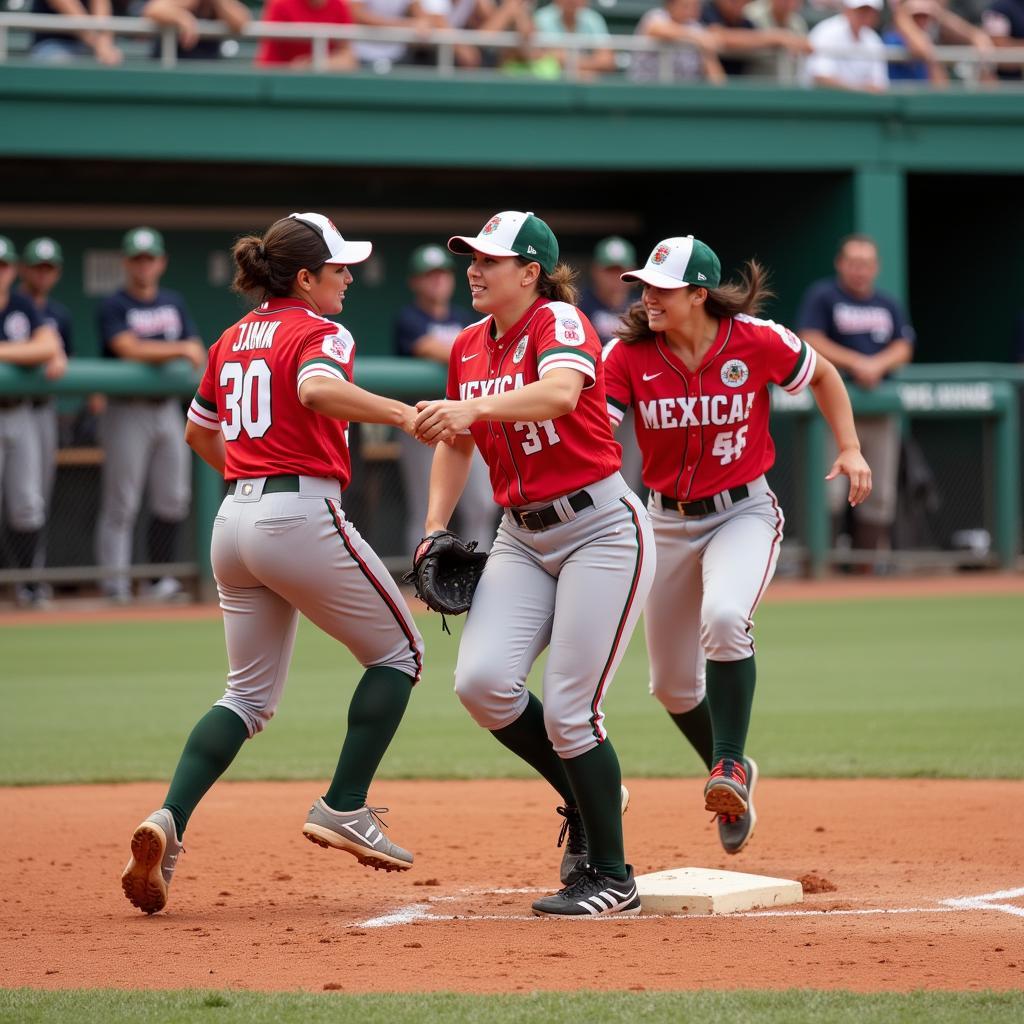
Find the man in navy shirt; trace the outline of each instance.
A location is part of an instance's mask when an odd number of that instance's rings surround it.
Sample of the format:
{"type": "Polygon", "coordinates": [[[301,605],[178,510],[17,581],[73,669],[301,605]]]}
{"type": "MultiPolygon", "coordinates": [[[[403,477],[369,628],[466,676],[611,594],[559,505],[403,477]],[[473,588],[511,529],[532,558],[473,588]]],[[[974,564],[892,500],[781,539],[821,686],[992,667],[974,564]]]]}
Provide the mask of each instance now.
{"type": "MultiPolygon", "coordinates": [[[[19,275],[21,293],[30,300],[44,322],[56,331],[61,343],[60,351],[46,364],[46,376],[51,379],[64,375],[72,348],[73,327],[69,310],[61,303],[51,298],[51,293],[61,278],[63,257],[60,245],[53,238],[41,237],[30,241],[23,250],[19,275]]],[[[53,491],[56,479],[56,457],[58,446],[58,423],[56,402],[50,395],[31,399],[31,413],[38,440],[45,518],[48,523],[53,491]]],[[[52,598],[52,588],[48,583],[22,584],[17,590],[18,604],[45,608],[52,598]]],[[[34,567],[42,568],[46,561],[45,526],[33,560],[34,567]]]]}
{"type": "MultiPolygon", "coordinates": [[[[141,397],[111,398],[101,423],[100,435],[105,454],[97,535],[98,564],[110,570],[102,589],[111,600],[124,604],[132,595],[127,570],[131,562],[134,527],[144,492],[148,492],[151,517],[147,536],[151,563],[175,561],[180,524],[189,512],[191,461],[184,439],[185,420],[178,399],[141,397]]],[[[181,295],[159,286],[167,265],[163,237],[153,228],[141,227],[130,230],[122,240],[126,285],[102,301],[98,313],[100,337],[105,357],[156,365],[183,357],[198,370],[206,364],[206,350],[181,295]]],[[[142,593],[152,599],[173,599],[182,591],[178,580],[164,576],[142,593]]]]}
{"type": "MultiPolygon", "coordinates": [[[[453,343],[462,329],[479,317],[451,303],[455,285],[454,264],[447,250],[438,245],[423,245],[412,253],[408,268],[408,283],[414,301],[400,310],[395,324],[394,345],[396,355],[431,360],[447,368],[453,343]]],[[[412,554],[421,538],[426,515],[433,450],[400,432],[398,436],[401,452],[401,470],[407,505],[407,552],[412,554]]],[[[477,540],[481,550],[487,550],[494,535],[497,511],[486,468],[478,452],[473,459],[468,481],[457,509],[462,535],[468,540],[477,540]]]]}
{"type": "MultiPolygon", "coordinates": [[[[879,269],[878,246],[868,235],[849,235],[841,242],[835,261],[836,277],[814,283],[805,295],[796,321],[801,337],[834,364],[845,376],[863,389],[873,389],[894,370],[912,360],[915,334],[898,300],[874,288],[879,269]]],[[[896,508],[896,487],[899,464],[900,438],[899,421],[889,416],[856,417],[856,424],[864,455],[872,469],[873,487],[871,497],[856,509],[853,518],[853,540],[855,547],[872,550],[889,547],[896,508]]],[[[837,519],[844,511],[842,487],[830,489],[830,506],[837,519]]]]}
{"type": "MultiPolygon", "coordinates": [[[[27,569],[33,564],[45,518],[39,439],[33,425],[31,402],[19,396],[0,396],[0,496],[8,541],[16,568],[27,569]]],[[[55,332],[45,324],[32,302],[25,296],[13,290],[18,260],[14,246],[9,238],[0,235],[0,363],[25,367],[46,366],[59,355],[59,344],[55,332]]],[[[19,590],[18,603],[30,603],[19,590]]]]}
{"type": "MultiPolygon", "coordinates": [[[[982,26],[997,47],[1018,47],[1024,44],[1024,0],[997,0],[982,14],[982,26]]],[[[1023,77],[1020,65],[1008,66],[998,68],[998,78],[1006,80],[1019,80],[1023,77]]]]}

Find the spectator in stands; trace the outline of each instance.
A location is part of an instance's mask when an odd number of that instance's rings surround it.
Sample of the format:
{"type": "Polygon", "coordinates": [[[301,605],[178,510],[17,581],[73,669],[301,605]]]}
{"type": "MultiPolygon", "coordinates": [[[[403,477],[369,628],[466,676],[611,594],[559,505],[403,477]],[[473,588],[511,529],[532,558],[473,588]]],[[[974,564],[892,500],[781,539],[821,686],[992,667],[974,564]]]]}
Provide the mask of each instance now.
{"type": "MultiPolygon", "coordinates": [[[[674,44],[670,65],[671,81],[692,81],[704,79],[714,84],[723,84],[727,79],[718,55],[718,43],[700,20],[700,0],[663,0],[663,5],[649,10],[642,16],[635,29],[635,34],[663,43],[674,44]]],[[[630,69],[630,77],[637,81],[661,81],[661,56],[656,52],[634,54],[630,69]]]]}
{"type": "MultiPolygon", "coordinates": [[[[753,0],[743,8],[744,17],[756,28],[765,31],[784,31],[805,39],[808,33],[808,25],[801,12],[802,6],[801,0],[753,0]]],[[[782,64],[779,59],[779,53],[769,51],[750,55],[746,63],[746,73],[750,75],[777,78],[781,77],[782,64]]]]}
{"type": "MultiPolygon", "coordinates": [[[[996,47],[1024,47],[1024,0],[996,0],[982,14],[982,26],[996,47]]],[[[1024,73],[1020,64],[998,67],[998,78],[1005,80],[1021,80],[1024,73]]]]}
{"type": "Polygon", "coordinates": [[[808,38],[813,52],[805,67],[805,79],[811,84],[845,90],[876,93],[885,91],[889,85],[884,44],[875,29],[883,6],[883,0],[843,0],[843,11],[824,20],[811,29],[808,38]],[[830,48],[839,48],[858,51],[856,56],[833,56],[822,51],[830,48]]]}
{"type": "MultiPolygon", "coordinates": [[[[368,26],[397,27],[415,30],[422,39],[428,39],[435,29],[448,27],[448,19],[451,9],[451,0],[351,0],[355,23],[368,26]]],[[[396,63],[436,63],[436,49],[412,47],[402,43],[382,42],[357,42],[354,47],[359,64],[384,74],[396,63]]]]}
{"type": "MultiPolygon", "coordinates": [[[[222,57],[222,39],[200,39],[197,30],[197,22],[201,20],[220,21],[233,33],[240,33],[251,19],[251,11],[241,0],[150,0],[142,7],[141,15],[163,25],[177,28],[177,51],[179,59],[197,59],[214,60],[222,57]]],[[[159,56],[159,40],[152,55],[159,56]]]]}
{"type": "Polygon", "coordinates": [[[705,0],[700,19],[719,44],[719,54],[726,53],[720,59],[727,76],[736,76],[748,73],[748,61],[746,55],[753,51],[771,50],[777,55],[786,53],[796,56],[803,56],[811,51],[805,35],[796,33],[787,28],[770,27],[765,29],[757,28],[744,12],[746,0],[705,0]]]}
{"type": "MultiPolygon", "coordinates": [[[[949,71],[936,59],[935,44],[970,45],[976,48],[982,56],[990,56],[995,48],[986,33],[945,8],[940,0],[902,0],[893,8],[893,22],[882,37],[886,45],[906,46],[913,59],[905,62],[891,62],[888,67],[890,81],[928,81],[937,86],[943,86],[949,82],[949,71]]],[[[980,65],[977,75],[979,79],[991,78],[991,73],[986,65],[980,65]]]]}
{"type": "MultiPolygon", "coordinates": [[[[602,15],[589,6],[589,0],[555,0],[551,4],[538,10],[534,16],[534,28],[538,34],[553,36],[571,36],[593,40],[595,49],[577,51],[576,66],[581,77],[591,78],[602,73],[616,70],[615,54],[610,47],[610,32],[602,15]]],[[[563,70],[572,66],[573,55],[571,51],[557,50],[556,54],[563,70]]]]}
{"type": "MultiPolygon", "coordinates": [[[[41,237],[30,241],[23,250],[20,269],[21,292],[34,306],[43,322],[55,331],[61,343],[60,348],[44,367],[49,380],[62,376],[67,366],[67,358],[72,354],[73,330],[70,312],[63,304],[53,299],[51,294],[61,278],[63,257],[60,245],[53,238],[41,237]]],[[[30,399],[32,421],[39,448],[39,467],[45,519],[32,563],[34,568],[44,568],[46,561],[46,525],[49,521],[52,496],[56,478],[56,459],[58,447],[58,422],[56,401],[51,395],[30,399]]],[[[53,592],[49,583],[24,583],[16,589],[18,604],[44,608],[52,601],[53,592]]]]}
{"type": "MultiPolygon", "coordinates": [[[[526,14],[529,25],[528,35],[532,34],[532,22],[529,18],[529,4],[523,0],[452,0],[447,23],[454,28],[496,32],[516,29],[521,10],[526,14]]],[[[454,47],[456,63],[461,67],[474,68],[485,66],[495,66],[501,63],[501,55],[492,50],[485,50],[466,44],[461,44],[454,47]]]]}
{"type": "MultiPolygon", "coordinates": [[[[915,334],[898,300],[874,287],[880,267],[876,242],[868,236],[857,234],[842,239],[835,260],[836,277],[815,282],[804,296],[797,319],[799,335],[837,367],[844,376],[863,389],[872,390],[894,370],[912,360],[915,334]]],[[[899,420],[889,416],[858,417],[855,422],[865,458],[872,468],[874,488],[869,498],[853,512],[853,546],[867,550],[889,549],[896,510],[896,493],[900,446],[899,420]]],[[[830,506],[835,517],[837,533],[842,531],[843,489],[830,485],[830,506]]]]}
{"type": "MultiPolygon", "coordinates": [[[[100,430],[104,456],[97,534],[98,563],[109,572],[103,583],[104,594],[117,604],[129,601],[131,592],[127,571],[131,563],[134,529],[144,493],[148,494],[151,515],[148,532],[149,559],[153,563],[175,562],[181,524],[188,513],[191,496],[191,457],[184,441],[185,421],[179,401],[173,397],[121,396],[110,399],[100,430]]],[[[162,235],[153,229],[139,226],[125,234],[122,247],[126,285],[102,301],[98,313],[99,334],[104,356],[148,365],[162,365],[174,359],[185,358],[197,371],[205,365],[206,350],[182,297],[159,284],[168,264],[162,235]]],[[[176,578],[164,575],[142,593],[152,599],[174,599],[182,590],[176,578]]]]}
{"type": "MultiPolygon", "coordinates": [[[[267,22],[286,23],[315,23],[329,25],[345,25],[353,23],[353,13],[347,0],[269,0],[260,19],[267,22]]],[[[265,38],[260,41],[255,60],[257,66],[272,66],[309,67],[312,62],[312,39],[269,39],[265,38]]],[[[342,72],[356,70],[357,63],[352,44],[342,40],[334,40],[328,45],[327,70],[342,72]]]]}
{"type": "Polygon", "coordinates": [[[532,0],[510,0],[506,7],[506,19],[508,23],[500,27],[519,34],[521,45],[515,49],[505,49],[499,52],[498,63],[504,74],[557,80],[562,74],[562,66],[557,55],[536,46],[534,42],[535,29],[532,11],[532,0]]]}
{"type": "MultiPolygon", "coordinates": [[[[84,31],[76,33],[60,33],[53,31],[39,31],[34,34],[31,54],[33,58],[53,62],[61,62],[92,54],[100,64],[111,66],[121,64],[124,55],[114,42],[112,33],[104,31],[84,31]]],[[[116,13],[123,14],[124,10],[114,8],[110,0],[88,0],[88,7],[79,0],[32,0],[32,14],[64,15],[74,17],[92,16],[99,17],[109,17],[116,13]]]]}
{"type": "MultiPolygon", "coordinates": [[[[400,311],[395,325],[394,342],[396,356],[429,360],[447,368],[453,342],[462,329],[477,318],[475,314],[452,304],[455,285],[454,263],[446,248],[432,244],[419,247],[410,255],[408,284],[414,300],[400,311]]],[[[401,472],[406,497],[407,553],[411,556],[420,540],[426,514],[433,449],[398,431],[401,456],[401,472]]],[[[465,540],[478,540],[481,550],[488,550],[494,535],[498,508],[494,504],[487,468],[477,452],[471,464],[470,476],[458,507],[461,530],[465,540]]]]}
{"type": "MultiPolygon", "coordinates": [[[[8,544],[16,568],[28,569],[33,565],[45,519],[39,445],[32,417],[31,404],[23,396],[0,396],[0,497],[8,544]]],[[[60,345],[55,331],[45,323],[33,303],[24,295],[13,291],[18,259],[13,243],[6,236],[0,236],[0,363],[24,367],[50,367],[59,356],[60,345]]]]}

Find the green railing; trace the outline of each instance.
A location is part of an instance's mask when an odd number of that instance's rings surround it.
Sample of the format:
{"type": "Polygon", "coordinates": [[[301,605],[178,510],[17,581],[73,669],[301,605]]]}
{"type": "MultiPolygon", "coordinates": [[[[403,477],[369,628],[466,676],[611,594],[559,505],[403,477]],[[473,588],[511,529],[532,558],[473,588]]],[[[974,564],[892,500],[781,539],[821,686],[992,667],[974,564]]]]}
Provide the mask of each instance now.
{"type": "MultiPolygon", "coordinates": [[[[994,515],[993,532],[999,566],[1012,569],[1020,552],[1021,522],[1021,463],[1018,395],[1024,384],[1024,368],[998,364],[954,364],[909,367],[871,392],[850,388],[855,411],[863,415],[890,414],[906,418],[983,419],[992,429],[992,465],[979,476],[992,478],[994,515]]],[[[48,382],[40,369],[27,370],[0,365],[0,396],[26,395],[84,396],[98,391],[108,395],[165,395],[189,398],[194,392],[199,378],[189,365],[179,361],[159,368],[110,360],[72,359],[63,378],[48,382]]],[[[805,437],[805,458],[799,470],[804,505],[806,568],[811,575],[822,575],[830,561],[829,523],[824,480],[826,426],[808,392],[794,397],[776,389],[773,394],[773,414],[798,418],[805,437]]],[[[358,382],[368,389],[406,399],[440,393],[446,376],[441,368],[423,361],[368,357],[358,361],[358,382]]],[[[223,481],[196,458],[193,512],[196,524],[198,574],[204,585],[213,580],[208,551],[212,523],[223,494],[223,481]]]]}

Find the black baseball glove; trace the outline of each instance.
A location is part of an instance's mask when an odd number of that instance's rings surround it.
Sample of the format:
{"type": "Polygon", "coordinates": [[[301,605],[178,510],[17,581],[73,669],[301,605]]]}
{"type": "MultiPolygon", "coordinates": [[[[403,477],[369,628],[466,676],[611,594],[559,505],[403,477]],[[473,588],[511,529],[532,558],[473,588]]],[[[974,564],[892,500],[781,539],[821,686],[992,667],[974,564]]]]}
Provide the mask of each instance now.
{"type": "Polygon", "coordinates": [[[403,577],[404,582],[414,584],[416,595],[430,608],[445,615],[458,615],[468,610],[488,556],[476,550],[477,541],[467,543],[450,531],[435,531],[421,541],[415,551],[412,570],[403,577]]]}

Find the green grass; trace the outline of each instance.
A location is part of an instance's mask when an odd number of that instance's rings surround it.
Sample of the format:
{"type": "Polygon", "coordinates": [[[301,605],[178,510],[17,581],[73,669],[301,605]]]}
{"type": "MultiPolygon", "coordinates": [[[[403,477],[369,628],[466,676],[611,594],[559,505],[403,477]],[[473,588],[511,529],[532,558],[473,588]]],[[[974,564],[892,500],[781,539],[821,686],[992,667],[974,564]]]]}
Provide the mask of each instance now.
{"type": "MultiPolygon", "coordinates": [[[[846,776],[1024,777],[1019,738],[1024,734],[1024,686],[1020,686],[1024,598],[1013,596],[766,605],[758,614],[759,683],[749,747],[772,775],[846,776]]],[[[39,626],[0,629],[4,707],[0,722],[0,784],[167,779],[193,722],[221,694],[226,663],[220,622],[180,622],[39,626]]],[[[268,730],[244,750],[229,775],[233,778],[323,778],[333,770],[358,667],[345,650],[304,622],[281,708],[268,730]]],[[[419,620],[427,640],[427,672],[381,771],[385,777],[493,777],[527,775],[529,771],[472,722],[451,690],[458,636],[443,636],[436,615],[419,620]]],[[[647,666],[642,636],[637,633],[606,703],[609,728],[627,776],[701,774],[701,765],[647,691],[647,666]]]]}
{"type": "Polygon", "coordinates": [[[931,1024],[1015,1024],[1024,1014],[1023,993],[927,993],[860,995],[845,992],[621,993],[540,993],[523,996],[463,996],[451,994],[349,996],[333,994],[268,994],[233,992],[142,992],[80,991],[46,992],[23,990],[0,990],[0,1022],[52,1024],[63,1021],[85,1024],[208,1022],[212,1024],[310,1024],[357,1021],[366,1024],[578,1024],[582,1021],[664,1024],[931,1024]]]}

